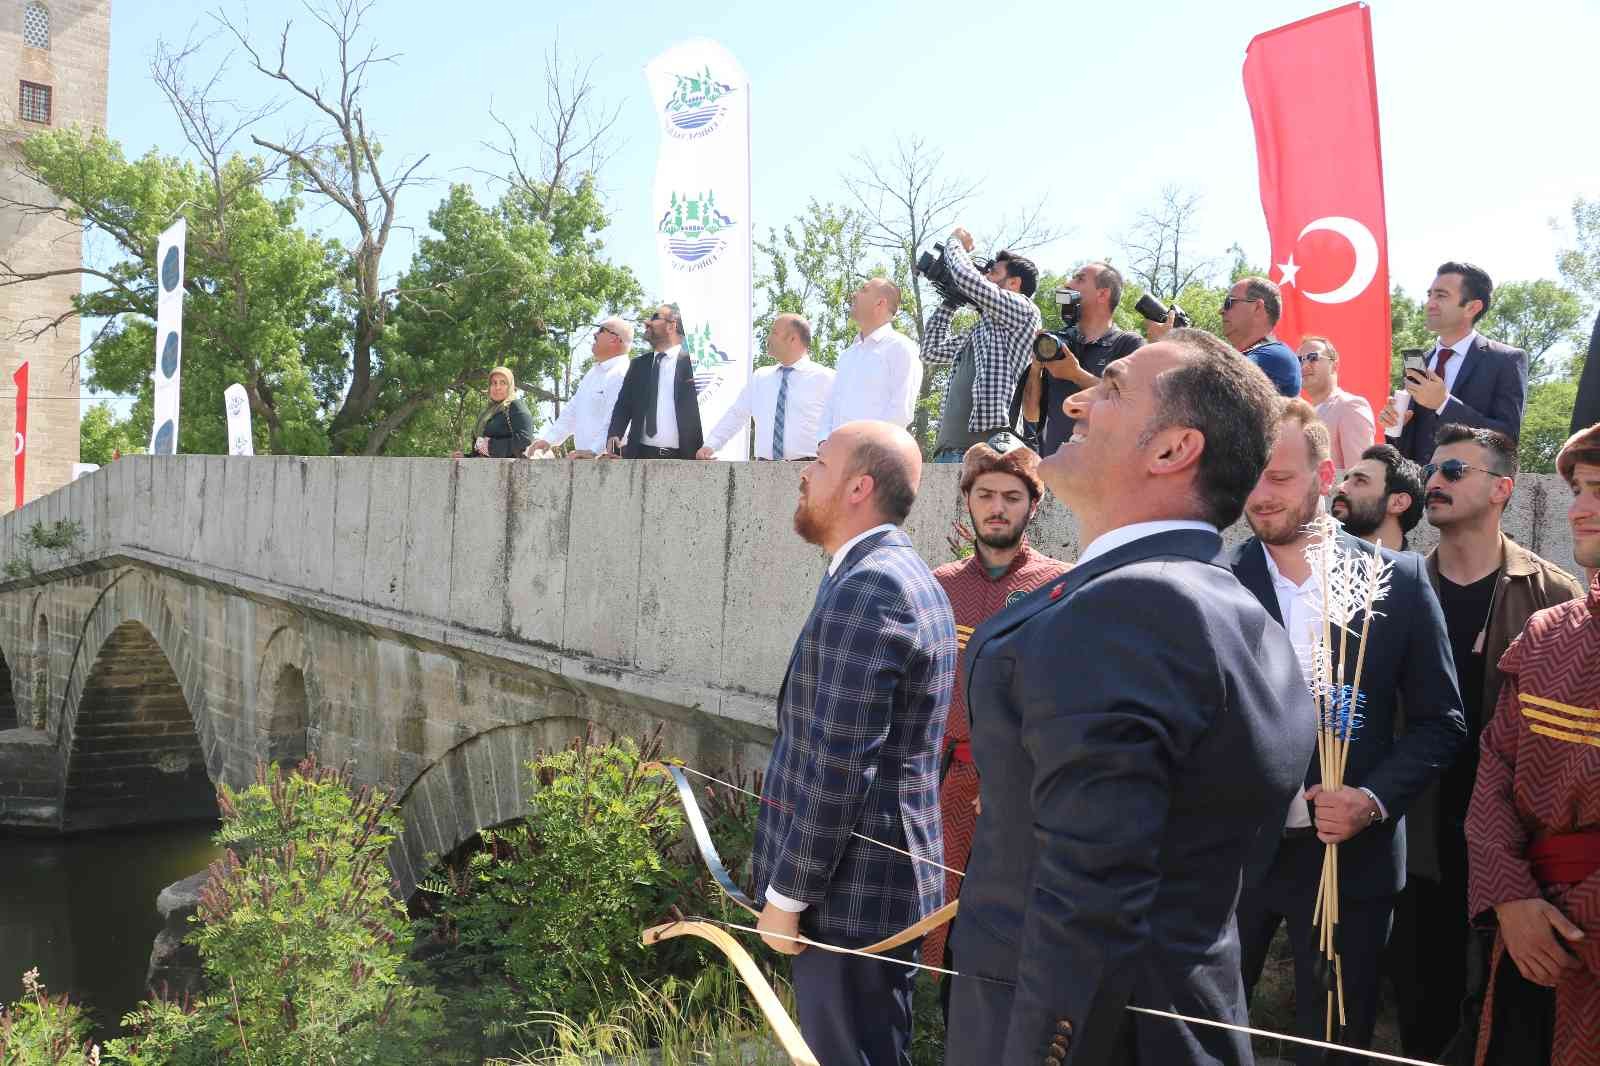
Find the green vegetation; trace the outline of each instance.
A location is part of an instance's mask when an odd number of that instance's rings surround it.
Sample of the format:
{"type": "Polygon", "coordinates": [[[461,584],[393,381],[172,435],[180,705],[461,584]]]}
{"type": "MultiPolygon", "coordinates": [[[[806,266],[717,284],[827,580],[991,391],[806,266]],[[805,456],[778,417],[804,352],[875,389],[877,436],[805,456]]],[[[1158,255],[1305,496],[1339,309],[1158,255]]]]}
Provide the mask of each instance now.
{"type": "Polygon", "coordinates": [[[64,519],[53,523],[34,522],[23,537],[20,553],[5,562],[2,572],[6,579],[18,580],[34,576],[40,570],[33,557],[33,551],[42,551],[62,556],[49,562],[71,561],[75,556],[77,545],[85,533],[82,523],[74,519],[64,519]]]}
{"type": "Polygon", "coordinates": [[[68,1001],[66,995],[50,997],[35,968],[22,975],[23,996],[13,1004],[0,1003],[0,1064],[7,1066],[83,1066],[100,1063],[98,1051],[89,1040],[91,1022],[82,1009],[68,1001]]]}

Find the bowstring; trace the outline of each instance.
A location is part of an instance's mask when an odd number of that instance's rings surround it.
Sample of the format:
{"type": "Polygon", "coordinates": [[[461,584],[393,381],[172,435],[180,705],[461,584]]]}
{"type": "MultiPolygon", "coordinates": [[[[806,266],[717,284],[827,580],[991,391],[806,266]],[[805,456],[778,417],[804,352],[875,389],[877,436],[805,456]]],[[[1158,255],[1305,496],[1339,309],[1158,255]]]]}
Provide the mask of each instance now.
{"type": "MultiPolygon", "coordinates": [[[[775,800],[721,779],[697,770],[681,762],[672,762],[670,764],[688,773],[758,800],[788,814],[793,812],[783,804],[775,800]]],[[[911,859],[937,868],[943,871],[964,879],[964,872],[925,857],[917,855],[881,840],[868,836],[857,831],[851,831],[850,836],[877,845],[911,859]]]]}

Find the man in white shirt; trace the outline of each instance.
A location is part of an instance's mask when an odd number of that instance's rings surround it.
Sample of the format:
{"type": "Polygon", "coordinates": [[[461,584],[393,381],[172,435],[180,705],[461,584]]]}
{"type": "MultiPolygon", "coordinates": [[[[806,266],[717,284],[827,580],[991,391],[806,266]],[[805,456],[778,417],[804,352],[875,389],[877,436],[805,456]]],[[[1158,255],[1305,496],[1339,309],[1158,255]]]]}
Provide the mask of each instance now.
{"type": "Polygon", "coordinates": [[[776,316],[768,332],[767,352],[778,364],[757,369],[723,417],[713,426],[695,457],[707,461],[755,417],[755,455],[758,460],[811,460],[816,456],[821,424],[833,387],[835,371],[812,361],[808,354],[812,334],[810,325],[801,315],[786,313],[776,316]]]}
{"type": "Polygon", "coordinates": [[[693,374],[693,360],[683,349],[684,334],[681,312],[676,304],[664,303],[645,321],[645,337],[652,351],[631,360],[609,420],[606,457],[692,459],[704,442],[693,374]]]}
{"type": "Polygon", "coordinates": [[[834,388],[818,439],[825,439],[832,430],[851,421],[866,420],[882,421],[906,428],[913,420],[924,371],[917,344],[890,325],[901,304],[900,288],[886,278],[876,277],[867,280],[853,296],[850,315],[861,336],[838,359],[834,388]]]}
{"type": "Polygon", "coordinates": [[[574,393],[545,435],[532,443],[527,451],[529,458],[536,452],[558,447],[570,437],[574,440],[574,450],[567,453],[568,458],[593,458],[605,449],[607,427],[628,366],[626,354],[631,346],[633,335],[632,325],[618,317],[612,317],[601,323],[596,329],[591,349],[593,360],[574,393]]]}

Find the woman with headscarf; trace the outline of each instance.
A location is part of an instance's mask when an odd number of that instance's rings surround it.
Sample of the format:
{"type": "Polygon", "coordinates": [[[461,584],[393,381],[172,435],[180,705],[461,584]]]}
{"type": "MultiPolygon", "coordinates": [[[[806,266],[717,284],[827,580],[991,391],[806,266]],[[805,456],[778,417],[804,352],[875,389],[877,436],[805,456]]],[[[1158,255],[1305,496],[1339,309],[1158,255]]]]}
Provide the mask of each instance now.
{"type": "Polygon", "coordinates": [[[468,453],[453,452],[453,458],[473,457],[512,458],[521,456],[532,442],[534,431],[533,419],[522,399],[517,395],[513,373],[508,367],[500,366],[490,370],[488,389],[490,402],[479,417],[474,428],[471,449],[468,453]]]}

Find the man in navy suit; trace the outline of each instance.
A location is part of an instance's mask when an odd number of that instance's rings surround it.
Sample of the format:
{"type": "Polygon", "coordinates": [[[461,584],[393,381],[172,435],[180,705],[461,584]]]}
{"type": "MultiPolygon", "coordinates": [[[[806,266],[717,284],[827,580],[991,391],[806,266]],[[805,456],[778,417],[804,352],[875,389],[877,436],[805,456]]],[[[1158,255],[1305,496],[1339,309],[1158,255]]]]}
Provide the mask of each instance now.
{"type": "MultiPolygon", "coordinates": [[[[1528,365],[1527,352],[1480,336],[1475,324],[1490,308],[1494,285],[1485,271],[1470,263],[1448,262],[1441,265],[1427,295],[1425,313],[1428,329],[1438,335],[1436,347],[1427,357],[1426,370],[1405,370],[1404,388],[1411,395],[1397,446],[1404,456],[1420,463],[1431,461],[1435,432],[1440,424],[1455,423],[1496,430],[1517,441],[1525,405],[1528,365]]],[[[1402,423],[1391,399],[1378,417],[1389,428],[1402,423]]]]}
{"type": "MultiPolygon", "coordinates": [[[[1406,869],[1404,816],[1410,806],[1465,748],[1467,735],[1444,616],[1419,554],[1388,552],[1346,535],[1340,541],[1348,550],[1379,551],[1393,566],[1388,593],[1377,605],[1366,644],[1361,686],[1364,719],[1353,735],[1341,789],[1323,789],[1316,761],[1307,759],[1303,793],[1254,857],[1239,906],[1238,923],[1246,987],[1254,988],[1274,932],[1286,920],[1295,963],[1296,1031],[1303,1037],[1325,1036],[1326,986],[1320,982],[1318,934],[1312,923],[1326,844],[1339,844],[1339,941],[1346,1024],[1337,1041],[1360,1050],[1370,1046],[1378,1002],[1379,964],[1406,869]],[[1396,735],[1400,700],[1405,700],[1405,726],[1396,735]]],[[[1234,553],[1233,571],[1298,646],[1310,644],[1323,629],[1320,581],[1304,554],[1310,538],[1304,529],[1318,514],[1335,476],[1329,434],[1308,402],[1286,400],[1271,457],[1244,511],[1255,535],[1234,553]]],[[[1361,1054],[1328,1059],[1325,1051],[1301,1046],[1294,1052],[1298,1065],[1367,1061],[1361,1054]]],[[[1353,673],[1361,628],[1358,620],[1344,635],[1346,672],[1353,673]]]]}
{"type": "Polygon", "coordinates": [[[1314,747],[1314,714],[1288,638],[1221,561],[1221,529],[1235,522],[1267,456],[1275,394],[1267,375],[1210,334],[1183,328],[1108,365],[1098,384],[1066,401],[1075,433],[1038,468],[1046,484],[1075,513],[1084,547],[1074,568],[983,623],[968,641],[965,681],[982,807],[953,935],[961,972],[954,981],[946,1066],[1251,1063],[1249,1039],[1236,1032],[1129,1012],[1131,1005],[1244,1025],[1246,1017],[1233,913],[1247,856],[1263,832],[1279,828],[1314,747]]]}
{"type": "Polygon", "coordinates": [[[645,323],[644,332],[652,352],[631,359],[609,421],[605,457],[693,459],[704,442],[691,357],[683,351],[684,329],[680,310],[675,303],[661,304],[645,323]]]}
{"type": "MultiPolygon", "coordinates": [[[[833,429],[802,476],[794,526],[802,538],[832,555],[817,599],[796,643],[778,699],[778,736],[766,774],[753,859],[755,889],[766,902],[758,923],[772,948],[793,955],[792,975],[802,1035],[824,1066],[908,1066],[914,969],[879,960],[807,948],[790,938],[800,936],[857,949],[906,929],[942,906],[943,856],[938,790],[944,728],[957,655],[953,614],[946,595],[899,526],[910,511],[921,476],[921,454],[911,435],[890,423],[861,421],[833,429]]],[[[891,953],[897,959],[912,960],[921,943],[914,940],[891,953]]]]}

